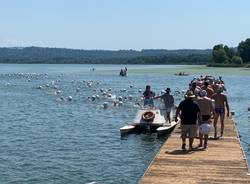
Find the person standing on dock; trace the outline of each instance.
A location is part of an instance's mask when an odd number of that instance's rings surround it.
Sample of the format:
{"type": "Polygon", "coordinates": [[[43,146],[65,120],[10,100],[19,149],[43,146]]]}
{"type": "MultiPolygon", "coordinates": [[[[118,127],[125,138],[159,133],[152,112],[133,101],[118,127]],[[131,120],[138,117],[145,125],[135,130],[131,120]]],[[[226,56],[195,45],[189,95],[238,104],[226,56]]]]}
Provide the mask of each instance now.
{"type": "Polygon", "coordinates": [[[210,120],[214,110],[213,108],[212,101],[211,99],[207,97],[207,93],[206,90],[202,90],[200,93],[200,98],[199,96],[196,102],[197,102],[200,109],[201,119],[201,121],[199,121],[199,134],[200,142],[199,147],[203,147],[205,149],[207,148],[208,136],[210,129],[210,120]],[[203,145],[203,141],[204,139],[204,143],[203,145]]]}
{"type": "Polygon", "coordinates": [[[214,117],[214,138],[217,138],[217,122],[219,117],[220,117],[221,127],[221,137],[223,136],[224,128],[224,123],[225,111],[225,107],[226,105],[227,113],[227,117],[229,117],[229,107],[227,97],[226,95],[222,93],[223,91],[223,87],[221,86],[217,88],[217,93],[215,93],[212,97],[215,101],[215,107],[214,112],[215,110],[214,117]]]}
{"type": "Polygon", "coordinates": [[[197,123],[197,118],[200,117],[200,110],[198,104],[192,100],[196,97],[195,96],[192,91],[188,91],[185,96],[185,100],[181,101],[176,111],[175,121],[177,122],[178,121],[178,117],[180,116],[181,122],[181,132],[182,144],[182,148],[183,150],[186,149],[186,140],[188,134],[189,140],[189,149],[192,150],[193,148],[193,141],[197,134],[197,128],[196,121],[197,123]]]}
{"type": "Polygon", "coordinates": [[[207,93],[207,97],[210,98],[211,98],[214,93],[214,91],[209,85],[208,81],[205,81],[203,87],[202,85],[202,89],[206,91],[207,93]]]}
{"type": "Polygon", "coordinates": [[[168,88],[164,91],[167,92],[162,95],[154,97],[154,99],[160,98],[163,99],[165,105],[166,111],[166,116],[165,118],[167,123],[168,120],[170,124],[171,122],[171,120],[170,115],[171,111],[174,106],[174,97],[169,93],[171,92],[170,88],[168,88]]]}

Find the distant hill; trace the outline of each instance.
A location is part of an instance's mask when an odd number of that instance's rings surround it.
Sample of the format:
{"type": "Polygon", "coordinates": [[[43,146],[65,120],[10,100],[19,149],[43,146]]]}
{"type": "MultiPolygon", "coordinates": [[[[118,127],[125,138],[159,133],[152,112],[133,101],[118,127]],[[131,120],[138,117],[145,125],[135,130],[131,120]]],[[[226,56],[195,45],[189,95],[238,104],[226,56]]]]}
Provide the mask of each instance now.
{"type": "Polygon", "coordinates": [[[205,50],[193,49],[167,50],[163,49],[144,49],[140,51],[132,50],[119,50],[115,51],[109,50],[86,50],[76,49],[56,48],[34,47],[2,47],[0,50],[0,63],[104,63],[121,64],[126,63],[131,64],[135,63],[146,64],[165,64],[182,63],[184,59],[191,58],[207,58],[200,64],[210,61],[211,53],[212,51],[209,49],[205,50]],[[173,63],[170,62],[173,61],[173,63]]]}

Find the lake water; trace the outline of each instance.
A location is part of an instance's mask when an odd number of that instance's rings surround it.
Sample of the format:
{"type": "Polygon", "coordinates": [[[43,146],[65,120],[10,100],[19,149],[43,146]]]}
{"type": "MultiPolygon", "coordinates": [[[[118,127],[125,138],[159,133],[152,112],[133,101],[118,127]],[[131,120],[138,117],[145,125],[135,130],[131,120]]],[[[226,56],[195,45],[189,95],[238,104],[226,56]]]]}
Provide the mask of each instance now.
{"type": "MultiPolygon", "coordinates": [[[[207,74],[218,76],[222,76],[226,84],[230,107],[235,113],[235,117],[249,164],[250,160],[250,112],[248,108],[250,104],[250,70],[238,68],[207,68],[203,66],[127,65],[128,71],[128,77],[119,77],[118,72],[124,65],[33,65],[0,64],[0,96],[1,102],[0,109],[1,113],[0,120],[0,183],[25,184],[44,183],[48,184],[89,183],[105,183],[136,184],[165,140],[157,138],[156,134],[134,134],[121,138],[119,128],[132,120],[138,108],[134,102],[140,102],[141,93],[139,91],[144,89],[147,84],[151,85],[153,90],[158,94],[167,87],[171,88],[172,92],[186,90],[189,81],[195,77],[207,74]],[[112,101],[119,96],[127,97],[132,94],[133,100],[125,99],[122,106],[113,107],[112,101]],[[175,76],[180,70],[192,74],[188,76],[175,76]],[[106,89],[113,96],[106,98],[103,94],[102,89],[106,89]],[[93,101],[89,99],[93,95],[99,95],[100,99],[93,101]],[[108,102],[108,108],[104,109],[101,104],[108,102]],[[67,96],[72,96],[72,101],[67,100],[67,96]],[[92,72],[90,68],[96,68],[92,72]]],[[[175,95],[176,105],[183,98],[179,95],[175,95]]]]}

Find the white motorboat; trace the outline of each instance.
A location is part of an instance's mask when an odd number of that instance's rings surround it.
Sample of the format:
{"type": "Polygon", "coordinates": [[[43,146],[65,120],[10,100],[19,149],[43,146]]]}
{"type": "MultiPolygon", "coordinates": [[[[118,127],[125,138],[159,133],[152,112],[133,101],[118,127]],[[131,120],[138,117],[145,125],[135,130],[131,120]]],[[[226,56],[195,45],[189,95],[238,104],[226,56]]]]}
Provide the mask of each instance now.
{"type": "Polygon", "coordinates": [[[167,123],[164,116],[165,116],[166,110],[153,107],[143,107],[137,111],[137,113],[133,121],[127,125],[123,126],[120,130],[121,135],[127,134],[133,132],[138,132],[146,130],[147,131],[156,132],[160,135],[166,133],[175,127],[176,123],[172,122],[171,123],[167,123]]]}

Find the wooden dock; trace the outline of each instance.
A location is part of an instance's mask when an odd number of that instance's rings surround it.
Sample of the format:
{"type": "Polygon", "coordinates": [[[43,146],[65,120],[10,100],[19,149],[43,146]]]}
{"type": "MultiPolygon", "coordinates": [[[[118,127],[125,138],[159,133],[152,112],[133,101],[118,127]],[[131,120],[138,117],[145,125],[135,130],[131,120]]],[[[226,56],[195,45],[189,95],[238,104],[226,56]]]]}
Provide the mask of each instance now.
{"type": "MultiPolygon", "coordinates": [[[[156,156],[151,163],[144,175],[139,182],[141,184],[165,184],[169,183],[173,184],[177,183],[188,184],[218,184],[224,183],[226,184],[231,183],[235,184],[250,183],[250,177],[247,162],[238,137],[238,132],[232,119],[225,119],[225,124],[224,137],[216,140],[209,139],[208,144],[208,150],[202,150],[202,148],[198,148],[199,140],[195,139],[193,146],[197,149],[191,151],[181,150],[181,144],[180,131],[179,127],[176,127],[172,134],[164,144],[156,156]]],[[[220,124],[218,121],[218,134],[220,131],[220,124]]],[[[211,132],[211,136],[213,136],[213,129],[211,132]]],[[[188,147],[188,140],[186,140],[187,145],[188,147]]]]}

